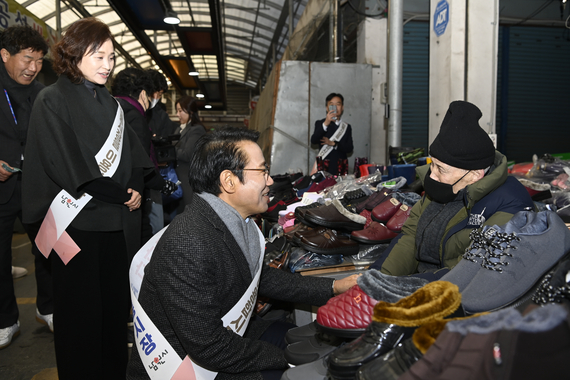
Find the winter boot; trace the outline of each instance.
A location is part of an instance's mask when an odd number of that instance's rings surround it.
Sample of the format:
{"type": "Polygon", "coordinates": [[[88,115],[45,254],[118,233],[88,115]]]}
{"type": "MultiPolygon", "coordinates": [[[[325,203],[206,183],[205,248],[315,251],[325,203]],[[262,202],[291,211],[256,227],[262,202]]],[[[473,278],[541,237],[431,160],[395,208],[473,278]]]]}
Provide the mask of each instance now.
{"type": "Polygon", "coordinates": [[[391,303],[395,303],[401,299],[410,295],[429,282],[420,278],[391,276],[383,274],[379,271],[373,269],[366,272],[356,280],[358,285],[346,292],[329,300],[326,305],[318,309],[317,320],[318,329],[333,335],[353,339],[359,337],[372,320],[373,307],[380,300],[391,303]]]}
{"type": "Polygon", "coordinates": [[[436,281],[424,286],[409,296],[402,299],[395,303],[379,302],[375,305],[371,323],[360,337],[353,341],[340,347],[331,353],[329,357],[329,373],[333,379],[353,379],[359,367],[386,353],[411,336],[417,327],[431,321],[444,318],[454,314],[460,306],[461,297],[456,286],[448,282],[436,281]]]}
{"type": "MultiPolygon", "coordinates": [[[[494,310],[505,307],[517,301],[530,290],[542,277],[548,271],[570,250],[570,231],[556,213],[551,211],[544,211],[536,214],[535,218],[518,233],[513,232],[504,238],[509,239],[508,245],[501,245],[492,251],[484,260],[482,267],[462,293],[463,305],[467,312],[472,313],[494,310]]],[[[532,212],[520,211],[513,219],[522,213],[527,215],[532,212]]]]}
{"type": "MultiPolygon", "coordinates": [[[[567,310],[560,305],[550,304],[535,309],[524,317],[517,313],[510,319],[505,319],[495,325],[480,328],[476,325],[466,325],[448,323],[447,327],[452,332],[459,332],[464,336],[459,346],[454,351],[453,359],[447,363],[439,375],[424,378],[429,380],[482,379],[520,380],[529,379],[566,379],[570,370],[570,328],[567,310]]],[[[412,379],[403,377],[402,380],[412,379]]]]}

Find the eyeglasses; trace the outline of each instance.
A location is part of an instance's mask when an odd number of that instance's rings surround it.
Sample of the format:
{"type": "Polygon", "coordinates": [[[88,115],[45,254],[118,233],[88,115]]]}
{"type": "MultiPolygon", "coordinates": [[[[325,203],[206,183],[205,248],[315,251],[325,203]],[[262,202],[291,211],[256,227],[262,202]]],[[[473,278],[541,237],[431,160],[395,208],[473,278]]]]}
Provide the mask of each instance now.
{"type": "Polygon", "coordinates": [[[265,165],[265,168],[261,169],[262,168],[254,169],[240,169],[243,171],[254,171],[263,172],[266,180],[268,179],[269,175],[270,167],[269,165],[265,165]]]}

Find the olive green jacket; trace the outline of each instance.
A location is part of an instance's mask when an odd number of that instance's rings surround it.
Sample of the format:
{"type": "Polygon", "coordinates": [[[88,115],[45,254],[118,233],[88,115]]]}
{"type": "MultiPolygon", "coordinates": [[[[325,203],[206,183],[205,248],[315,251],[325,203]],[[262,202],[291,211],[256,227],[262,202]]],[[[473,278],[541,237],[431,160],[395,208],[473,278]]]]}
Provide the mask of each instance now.
{"type": "MultiPolygon", "coordinates": [[[[530,196],[522,184],[513,177],[508,177],[507,160],[505,156],[496,151],[494,164],[488,174],[478,181],[466,187],[464,193],[464,207],[449,221],[439,247],[440,267],[451,269],[458,263],[470,242],[469,234],[474,229],[484,225],[494,225],[501,226],[508,222],[515,213],[527,209],[533,209],[534,205],[530,196]]],[[[431,201],[425,194],[413,207],[409,217],[402,229],[402,233],[383,264],[381,271],[386,274],[393,275],[409,275],[418,273],[418,265],[422,258],[418,256],[416,245],[416,229],[420,218],[431,201]]],[[[417,174],[423,181],[429,169],[427,164],[416,169],[417,174]]]]}

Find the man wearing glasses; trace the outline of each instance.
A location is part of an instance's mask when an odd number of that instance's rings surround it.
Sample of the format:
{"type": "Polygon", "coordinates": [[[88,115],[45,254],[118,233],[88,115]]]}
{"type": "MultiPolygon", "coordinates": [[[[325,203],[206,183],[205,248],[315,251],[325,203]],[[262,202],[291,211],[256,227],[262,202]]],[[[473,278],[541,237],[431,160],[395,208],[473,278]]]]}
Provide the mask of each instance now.
{"type": "MultiPolygon", "coordinates": [[[[264,240],[257,226],[249,217],[267,211],[269,187],[273,182],[261,150],[257,144],[258,132],[235,128],[230,128],[204,135],[198,142],[190,166],[190,183],[195,193],[184,213],[176,217],[159,241],[146,268],[138,301],[152,322],[181,358],[191,361],[194,373],[206,369],[218,379],[279,379],[288,365],[283,353],[285,345],[283,337],[292,324],[262,320],[251,315],[257,294],[280,300],[322,305],[330,298],[347,290],[356,283],[355,275],[335,282],[331,279],[303,277],[271,268],[263,264],[264,240]],[[240,301],[245,299],[249,301],[242,307],[240,301]]],[[[150,357],[133,350],[127,375],[128,379],[149,378],[145,367],[150,357]]]]}

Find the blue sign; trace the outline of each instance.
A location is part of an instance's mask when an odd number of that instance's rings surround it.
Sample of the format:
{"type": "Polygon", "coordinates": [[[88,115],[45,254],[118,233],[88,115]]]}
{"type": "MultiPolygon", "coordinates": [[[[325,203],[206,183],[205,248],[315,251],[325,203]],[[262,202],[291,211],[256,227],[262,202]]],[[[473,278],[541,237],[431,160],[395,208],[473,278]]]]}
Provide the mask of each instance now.
{"type": "Polygon", "coordinates": [[[434,22],[433,27],[435,34],[439,37],[444,34],[449,21],[449,5],[446,0],[441,0],[437,5],[434,14],[433,18],[434,22]]]}

